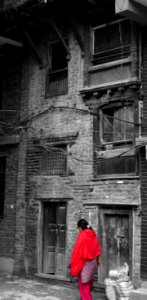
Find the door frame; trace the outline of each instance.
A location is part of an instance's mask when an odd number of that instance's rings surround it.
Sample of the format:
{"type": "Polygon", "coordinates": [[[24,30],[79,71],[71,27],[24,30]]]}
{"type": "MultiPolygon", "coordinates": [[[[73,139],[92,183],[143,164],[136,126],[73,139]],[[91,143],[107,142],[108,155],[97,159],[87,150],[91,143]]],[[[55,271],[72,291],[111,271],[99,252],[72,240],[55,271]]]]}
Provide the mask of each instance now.
{"type": "Polygon", "coordinates": [[[47,203],[49,204],[54,203],[65,203],[66,205],[66,226],[65,245],[65,268],[64,273],[62,278],[66,278],[67,270],[67,241],[68,225],[67,221],[68,215],[68,199],[62,198],[64,199],[56,199],[50,198],[52,199],[41,199],[41,201],[39,201],[39,208],[38,221],[37,240],[37,273],[44,276],[45,277],[56,278],[59,276],[47,274],[43,273],[43,255],[44,237],[44,204],[47,203]]]}
{"type": "Polygon", "coordinates": [[[133,247],[132,243],[133,239],[133,209],[129,207],[111,206],[100,206],[98,210],[98,218],[99,222],[98,223],[99,231],[99,235],[100,241],[102,248],[102,253],[101,257],[102,265],[100,269],[99,267],[98,278],[100,282],[103,282],[102,278],[106,278],[107,277],[106,270],[107,270],[106,265],[107,251],[106,247],[103,247],[102,234],[102,232],[105,228],[104,219],[104,215],[106,214],[113,215],[117,214],[118,215],[124,215],[124,214],[128,215],[129,219],[129,274],[131,281],[132,279],[132,265],[133,247]]]}

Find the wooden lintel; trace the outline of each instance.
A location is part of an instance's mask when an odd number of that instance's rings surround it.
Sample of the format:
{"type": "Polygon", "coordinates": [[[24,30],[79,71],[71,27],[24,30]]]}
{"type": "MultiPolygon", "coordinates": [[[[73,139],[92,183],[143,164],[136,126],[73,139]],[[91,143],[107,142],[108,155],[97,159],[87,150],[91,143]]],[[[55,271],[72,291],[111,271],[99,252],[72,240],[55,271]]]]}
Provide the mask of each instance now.
{"type": "Polygon", "coordinates": [[[23,26],[21,26],[23,33],[28,43],[28,44],[30,47],[38,62],[40,66],[41,69],[43,66],[43,62],[38,52],[37,51],[35,46],[32,40],[25,27],[23,26]]]}
{"type": "Polygon", "coordinates": [[[73,29],[73,31],[78,42],[80,46],[82,53],[83,56],[84,54],[84,41],[82,37],[78,27],[76,23],[76,22],[73,17],[70,17],[70,21],[73,29]]]}
{"type": "Polygon", "coordinates": [[[57,35],[59,39],[63,45],[68,55],[70,55],[69,47],[68,46],[65,41],[65,40],[62,35],[59,29],[52,18],[49,18],[49,20],[44,19],[40,18],[37,19],[47,24],[51,24],[57,35]]]}

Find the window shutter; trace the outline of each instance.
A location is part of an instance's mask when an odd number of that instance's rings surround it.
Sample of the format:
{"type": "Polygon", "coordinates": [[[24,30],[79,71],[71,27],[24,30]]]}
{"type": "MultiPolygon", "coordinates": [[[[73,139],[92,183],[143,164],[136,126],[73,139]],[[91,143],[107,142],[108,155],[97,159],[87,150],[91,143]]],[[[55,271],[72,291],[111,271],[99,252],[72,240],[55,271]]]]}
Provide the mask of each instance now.
{"type": "Polygon", "coordinates": [[[128,20],[122,21],[116,23],[112,23],[109,25],[95,29],[94,30],[94,54],[93,52],[94,58],[93,63],[96,64],[100,64],[108,62],[117,60],[122,58],[123,59],[129,56],[130,55],[131,35],[131,30],[130,21],[128,20]]]}

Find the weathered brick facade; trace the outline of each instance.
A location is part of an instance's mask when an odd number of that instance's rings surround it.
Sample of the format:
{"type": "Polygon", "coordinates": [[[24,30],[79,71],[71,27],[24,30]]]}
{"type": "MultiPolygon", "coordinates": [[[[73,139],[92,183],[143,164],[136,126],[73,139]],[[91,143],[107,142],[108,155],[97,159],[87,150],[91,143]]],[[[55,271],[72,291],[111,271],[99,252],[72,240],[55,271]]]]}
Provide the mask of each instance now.
{"type": "MultiPolygon", "coordinates": [[[[20,109],[20,121],[25,121],[19,124],[19,146],[6,146],[0,149],[0,156],[6,153],[7,157],[6,180],[6,188],[4,218],[0,221],[2,225],[0,231],[0,257],[8,257],[14,260],[13,272],[17,274],[26,274],[43,273],[42,269],[44,234],[44,208],[45,204],[66,202],[67,207],[66,226],[66,242],[65,271],[64,278],[69,278],[69,260],[76,235],[76,222],[81,217],[86,217],[100,236],[104,233],[99,216],[107,210],[115,212],[120,211],[129,215],[129,229],[131,233],[130,241],[131,245],[130,249],[131,267],[130,275],[135,287],[140,283],[141,222],[141,196],[140,189],[141,185],[139,176],[121,176],[101,178],[93,178],[93,133],[94,129],[93,116],[93,109],[98,108],[98,103],[105,100],[107,91],[109,87],[109,81],[101,82],[106,70],[88,73],[89,53],[87,48],[83,57],[80,47],[76,38],[70,27],[64,25],[61,29],[62,34],[68,33],[68,44],[70,52],[70,58],[68,62],[68,93],[63,95],[45,97],[46,75],[47,67],[40,69],[33,55],[27,52],[27,56],[22,56],[21,72],[11,73],[10,86],[6,81],[6,88],[4,92],[4,98],[7,102],[6,108],[20,109]],[[66,143],[67,147],[67,176],[52,176],[44,173],[42,168],[43,150],[43,143],[49,140],[50,145],[66,143]],[[86,101],[80,91],[105,83],[105,89],[99,99],[95,99],[92,93],[86,101]]],[[[129,67],[129,78],[124,78],[129,81],[138,81],[138,71],[136,66],[137,46],[136,35],[132,41],[133,46],[132,50],[133,58],[129,67]]],[[[47,44],[50,40],[50,34],[45,33],[37,42],[37,50],[40,54],[43,62],[46,62],[47,52],[47,44]]],[[[81,23],[78,30],[86,37],[90,36],[89,26],[81,23]]],[[[127,86],[126,94],[138,101],[140,92],[131,92],[127,86]]],[[[115,75],[115,68],[109,68],[109,76],[115,75]]],[[[117,99],[119,93],[114,83],[115,90],[114,94],[117,99]]],[[[89,41],[85,40],[85,48],[89,41]]],[[[15,124],[17,119],[12,120],[15,124]]],[[[137,37],[138,32],[135,28],[137,37]]],[[[112,77],[112,81],[116,79],[112,77]]]]}

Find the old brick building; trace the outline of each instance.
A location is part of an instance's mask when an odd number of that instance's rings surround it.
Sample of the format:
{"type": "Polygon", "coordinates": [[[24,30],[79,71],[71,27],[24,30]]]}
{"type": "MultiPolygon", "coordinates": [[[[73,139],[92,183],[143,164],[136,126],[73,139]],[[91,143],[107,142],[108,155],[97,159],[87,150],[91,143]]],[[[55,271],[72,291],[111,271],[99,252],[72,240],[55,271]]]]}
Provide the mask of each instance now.
{"type": "Polygon", "coordinates": [[[18,274],[35,274],[49,278],[69,279],[69,259],[76,236],[76,222],[81,217],[86,217],[98,233],[103,250],[101,266],[96,279],[98,283],[103,283],[109,270],[127,262],[130,269],[130,276],[135,286],[139,285],[141,278],[147,279],[146,236],[146,172],[145,145],[146,125],[146,42],[145,29],[129,15],[127,19],[116,10],[116,1],[107,0],[103,1],[93,0],[67,1],[41,1],[34,0],[30,1],[4,1],[1,12],[1,20],[3,27],[0,39],[1,82],[0,89],[0,175],[0,204],[0,261],[1,269],[18,274]],[[144,108],[144,114],[142,123],[142,112],[144,108]]]}

